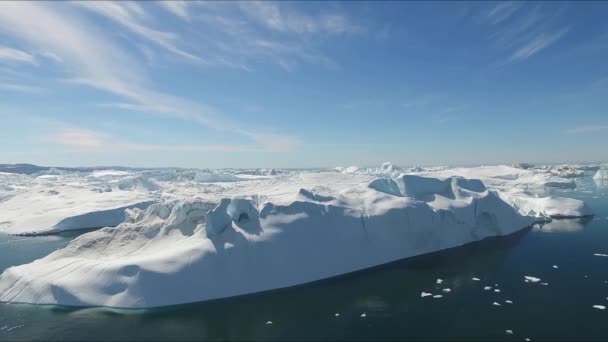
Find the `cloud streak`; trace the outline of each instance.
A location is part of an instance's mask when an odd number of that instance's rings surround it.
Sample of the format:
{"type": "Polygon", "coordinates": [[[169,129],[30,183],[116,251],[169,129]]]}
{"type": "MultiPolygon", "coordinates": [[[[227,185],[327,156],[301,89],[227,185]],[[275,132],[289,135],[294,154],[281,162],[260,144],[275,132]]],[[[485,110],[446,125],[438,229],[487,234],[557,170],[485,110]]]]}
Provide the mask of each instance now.
{"type": "Polygon", "coordinates": [[[8,62],[29,63],[27,64],[37,65],[35,57],[31,54],[21,50],[13,48],[0,45],[0,61],[8,62]]]}
{"type": "MultiPolygon", "coordinates": [[[[32,50],[43,51],[56,56],[56,60],[67,73],[66,81],[70,83],[84,85],[113,94],[123,99],[122,105],[126,109],[142,111],[147,113],[189,121],[214,130],[229,132],[250,138],[262,150],[273,151],[282,150],[282,146],[294,146],[298,140],[289,136],[258,132],[231,120],[225,115],[206,104],[158,91],[152,88],[153,82],[147,77],[147,71],[129,52],[113,41],[98,27],[92,22],[88,21],[70,6],[40,2],[0,2],[0,32],[8,33],[32,50]]],[[[145,11],[136,3],[122,3],[117,6],[94,2],[94,8],[117,21],[130,20],[136,16],[145,17],[145,11]]],[[[140,27],[130,26],[135,34],[141,34],[140,27]]]]}
{"type": "Polygon", "coordinates": [[[199,153],[214,152],[225,153],[248,152],[268,152],[267,150],[253,147],[246,145],[217,145],[213,144],[203,145],[173,145],[143,144],[133,143],[107,134],[101,133],[86,129],[70,126],[72,127],[66,127],[45,137],[44,142],[60,146],[71,149],[76,152],[98,153],[119,152],[161,152],[184,153],[199,153]]]}
{"type": "Polygon", "coordinates": [[[522,62],[528,59],[555,44],[569,32],[570,27],[559,27],[555,24],[561,13],[562,8],[556,7],[549,9],[541,3],[535,4],[530,4],[523,2],[501,2],[486,11],[482,18],[481,22],[491,27],[489,38],[500,49],[509,51],[508,62],[522,62]]]}
{"type": "Polygon", "coordinates": [[[587,125],[582,125],[574,127],[575,128],[567,129],[565,132],[569,134],[573,134],[590,133],[608,131],[608,124],[589,124],[587,125]]]}

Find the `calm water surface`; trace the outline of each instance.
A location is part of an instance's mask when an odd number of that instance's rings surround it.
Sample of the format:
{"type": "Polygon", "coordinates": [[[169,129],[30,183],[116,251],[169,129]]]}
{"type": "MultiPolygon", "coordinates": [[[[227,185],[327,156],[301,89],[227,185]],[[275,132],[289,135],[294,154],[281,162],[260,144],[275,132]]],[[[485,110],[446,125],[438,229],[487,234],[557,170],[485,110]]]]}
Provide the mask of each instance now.
{"type": "MultiPolygon", "coordinates": [[[[566,196],[585,200],[597,215],[592,219],[555,220],[541,227],[535,227],[511,236],[407,261],[355,275],[316,284],[259,295],[152,310],[122,311],[95,308],[77,309],[64,307],[0,304],[0,340],[62,339],[77,340],[154,340],[223,339],[315,340],[344,339],[350,340],[409,339],[525,340],[608,340],[608,310],[593,309],[593,305],[608,305],[608,257],[593,256],[594,252],[608,254],[608,184],[598,184],[587,178],[578,182],[577,190],[551,190],[549,194],[566,196]],[[421,291],[443,294],[443,298],[420,297],[421,291]],[[538,283],[525,283],[525,274],[543,279],[538,283]],[[442,293],[442,288],[451,288],[451,293],[442,293]],[[444,279],[441,285],[436,284],[436,278],[444,279]],[[493,290],[484,290],[484,286],[491,286],[493,290]],[[472,281],[473,276],[482,281],[472,281]]],[[[67,244],[74,236],[16,237],[0,235],[0,270],[37,259],[67,244]]]]}

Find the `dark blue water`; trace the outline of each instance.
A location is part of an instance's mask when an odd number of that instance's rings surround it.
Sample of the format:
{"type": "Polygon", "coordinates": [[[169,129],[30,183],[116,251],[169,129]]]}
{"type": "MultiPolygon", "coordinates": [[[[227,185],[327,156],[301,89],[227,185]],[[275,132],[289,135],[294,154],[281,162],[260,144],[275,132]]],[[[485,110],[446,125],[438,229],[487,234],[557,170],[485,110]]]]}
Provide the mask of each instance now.
{"type": "MultiPolygon", "coordinates": [[[[541,227],[535,227],[511,236],[410,260],[360,274],[321,283],[252,296],[152,310],[122,311],[95,308],[81,309],[46,306],[0,304],[0,340],[60,339],[65,340],[173,340],[206,339],[333,340],[338,339],[355,340],[402,339],[431,340],[488,340],[604,340],[608,339],[608,310],[593,309],[593,305],[608,305],[608,257],[597,257],[594,253],[608,254],[608,186],[585,179],[580,181],[576,190],[549,190],[550,195],[560,195],[585,200],[597,215],[592,219],[555,220],[541,227]],[[443,294],[443,298],[419,297],[422,291],[443,294]],[[525,283],[525,274],[543,279],[538,283],[525,283]],[[441,293],[442,288],[451,288],[451,293],[441,293]],[[436,284],[436,278],[444,279],[441,285],[436,284]],[[484,286],[492,286],[492,291],[483,290],[484,286]]],[[[65,245],[74,236],[18,237],[0,236],[0,269],[31,261],[65,245]]]]}

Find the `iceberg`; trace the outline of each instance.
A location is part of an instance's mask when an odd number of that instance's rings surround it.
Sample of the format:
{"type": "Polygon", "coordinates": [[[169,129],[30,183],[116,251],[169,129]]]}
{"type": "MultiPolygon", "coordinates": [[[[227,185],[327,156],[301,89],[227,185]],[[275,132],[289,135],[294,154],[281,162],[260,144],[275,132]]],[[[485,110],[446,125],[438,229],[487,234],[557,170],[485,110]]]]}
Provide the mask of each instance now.
{"type": "MultiPolygon", "coordinates": [[[[196,171],[175,169],[124,174],[97,174],[97,178],[71,174],[58,175],[54,178],[10,178],[9,198],[0,202],[0,230],[11,233],[38,233],[97,226],[109,226],[74,238],[67,246],[31,263],[8,268],[0,276],[0,302],[141,308],[164,306],[238,296],[314,282],[415,256],[463,245],[490,237],[505,236],[552,218],[589,216],[592,211],[580,200],[536,196],[524,189],[564,179],[551,174],[503,166],[453,169],[437,168],[410,175],[386,163],[381,168],[362,171],[358,168],[330,171],[291,172],[264,178],[215,183],[196,182],[196,171]]],[[[211,174],[234,174],[239,171],[205,172],[211,174]]]]}
{"type": "Polygon", "coordinates": [[[128,220],[114,228],[105,228],[79,236],[65,247],[29,264],[8,268],[0,277],[0,301],[83,306],[103,306],[127,308],[154,307],[236,296],[308,283],[439,250],[458,246],[493,236],[507,235],[534,224],[533,218],[522,215],[479,181],[460,178],[435,179],[409,175],[396,179],[400,193],[391,194],[371,188],[367,182],[322,197],[301,195],[312,191],[301,191],[290,203],[280,204],[269,202],[261,204],[253,198],[223,198],[219,202],[185,201],[152,204],[148,208],[129,211],[128,220]]]}
{"type": "Polygon", "coordinates": [[[604,169],[599,169],[595,174],[593,177],[594,180],[608,180],[608,170],[604,169]]]}
{"type": "Polygon", "coordinates": [[[60,176],[46,177],[42,176],[33,178],[18,180],[14,178],[10,178],[14,188],[4,197],[0,192],[0,232],[16,235],[32,235],[47,234],[76,229],[98,228],[108,226],[115,226],[123,222],[125,218],[124,209],[135,208],[144,208],[158,200],[156,196],[150,192],[154,184],[144,179],[134,177],[130,177],[113,184],[103,182],[99,183],[90,179],[68,176],[60,176]]]}

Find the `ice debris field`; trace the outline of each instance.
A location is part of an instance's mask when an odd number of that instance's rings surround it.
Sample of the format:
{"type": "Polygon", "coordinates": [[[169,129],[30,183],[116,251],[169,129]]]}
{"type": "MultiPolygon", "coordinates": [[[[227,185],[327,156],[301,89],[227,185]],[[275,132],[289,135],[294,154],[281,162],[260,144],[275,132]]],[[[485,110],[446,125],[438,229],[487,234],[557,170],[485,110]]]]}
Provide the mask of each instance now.
{"type": "MultiPolygon", "coordinates": [[[[73,229],[102,228],[76,237],[67,246],[31,263],[8,268],[0,276],[0,302],[131,308],[156,307],[230,297],[303,284],[361,270],[406,258],[455,247],[490,237],[508,235],[540,222],[567,217],[581,217],[594,215],[585,203],[576,199],[538,196],[533,189],[547,187],[574,188],[573,179],[589,172],[599,181],[606,177],[605,167],[574,166],[536,167],[526,164],[456,168],[439,167],[402,169],[386,162],[380,168],[341,167],[321,170],[278,170],[274,169],[232,170],[155,169],[149,170],[63,170],[48,168],[28,173],[0,172],[0,232],[17,235],[49,234],[73,229]]],[[[420,296],[438,298],[444,295],[423,292],[420,296]]],[[[448,295],[452,289],[445,286],[440,292],[448,295]]],[[[525,282],[535,282],[537,278],[528,275],[525,282]]]]}

